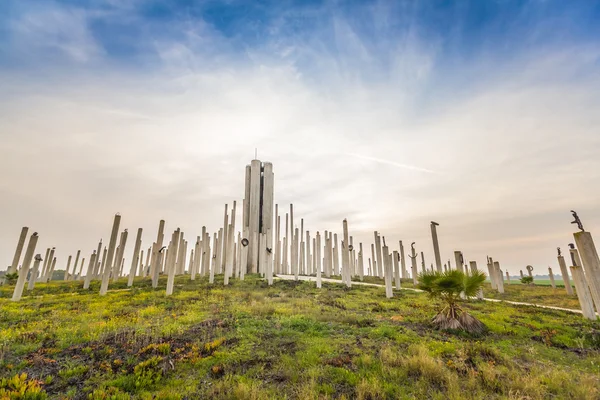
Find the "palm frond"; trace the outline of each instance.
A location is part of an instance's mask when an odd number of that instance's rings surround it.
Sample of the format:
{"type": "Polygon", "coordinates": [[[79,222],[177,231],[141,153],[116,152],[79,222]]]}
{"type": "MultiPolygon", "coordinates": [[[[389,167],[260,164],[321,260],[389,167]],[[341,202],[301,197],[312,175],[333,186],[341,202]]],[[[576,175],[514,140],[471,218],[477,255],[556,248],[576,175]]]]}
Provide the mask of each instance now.
{"type": "Polygon", "coordinates": [[[463,290],[466,296],[471,297],[476,296],[479,291],[482,287],[484,283],[486,278],[486,274],[484,272],[476,270],[469,275],[465,275],[463,283],[464,287],[463,290]]]}

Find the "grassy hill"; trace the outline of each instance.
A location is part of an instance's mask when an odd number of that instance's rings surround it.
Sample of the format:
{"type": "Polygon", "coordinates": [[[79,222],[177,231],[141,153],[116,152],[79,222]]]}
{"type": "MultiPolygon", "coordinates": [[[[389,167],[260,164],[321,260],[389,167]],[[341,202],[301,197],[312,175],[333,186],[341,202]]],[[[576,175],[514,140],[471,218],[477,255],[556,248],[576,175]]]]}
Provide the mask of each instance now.
{"type": "MultiPolygon", "coordinates": [[[[12,286],[0,286],[0,378],[10,378],[25,372],[24,382],[41,391],[36,398],[85,399],[186,399],[199,398],[230,399],[286,398],[291,399],[392,399],[397,398],[472,399],[508,398],[517,399],[545,399],[549,398],[594,399],[600,398],[600,324],[566,312],[476,301],[469,302],[464,307],[488,326],[489,331],[481,337],[433,330],[429,322],[439,306],[422,293],[399,291],[394,299],[386,299],[382,288],[356,286],[349,290],[337,284],[327,284],[319,291],[313,283],[278,281],[271,287],[254,275],[225,287],[221,283],[210,286],[205,278],[193,282],[184,276],[177,278],[174,296],[165,297],[166,279],[161,279],[160,289],[152,290],[149,281],[136,281],[134,289],[126,289],[126,279],[113,284],[107,296],[98,296],[98,282],[94,282],[90,291],[83,291],[79,282],[53,282],[39,286],[19,303],[11,303],[12,286]]],[[[6,379],[0,387],[10,386],[6,379]]]]}

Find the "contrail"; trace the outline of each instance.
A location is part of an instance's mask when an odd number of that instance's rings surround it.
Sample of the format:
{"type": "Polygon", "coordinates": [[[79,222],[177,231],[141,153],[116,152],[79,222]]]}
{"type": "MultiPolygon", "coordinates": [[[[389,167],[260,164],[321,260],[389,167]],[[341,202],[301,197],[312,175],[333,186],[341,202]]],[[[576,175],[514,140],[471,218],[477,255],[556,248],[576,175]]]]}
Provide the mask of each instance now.
{"type": "Polygon", "coordinates": [[[416,171],[429,173],[433,174],[437,174],[438,172],[416,166],[403,164],[388,160],[371,157],[353,153],[345,153],[347,155],[367,160],[375,162],[389,165],[394,166],[400,168],[416,171]]]}

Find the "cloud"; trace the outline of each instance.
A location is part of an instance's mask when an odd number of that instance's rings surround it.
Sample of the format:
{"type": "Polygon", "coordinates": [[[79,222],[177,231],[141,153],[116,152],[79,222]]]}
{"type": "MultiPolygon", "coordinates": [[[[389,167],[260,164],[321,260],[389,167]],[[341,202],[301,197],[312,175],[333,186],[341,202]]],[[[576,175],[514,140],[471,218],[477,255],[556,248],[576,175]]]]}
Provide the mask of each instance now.
{"type": "MultiPolygon", "coordinates": [[[[422,9],[421,2],[377,3],[373,6],[341,8],[330,5],[260,11],[261,22],[252,19],[254,10],[228,27],[196,10],[149,16],[140,3],[99,3],[86,8],[55,4],[39,10],[21,10],[10,23],[13,61],[28,67],[0,69],[0,84],[5,94],[0,97],[0,166],[6,171],[0,189],[4,208],[9,211],[0,234],[0,254],[11,254],[22,224],[40,232],[40,248],[56,244],[60,260],[79,249],[92,251],[98,238],[107,236],[113,212],[122,212],[124,228],[144,227],[144,247],[153,240],[159,218],[167,219],[168,229],[182,228],[188,237],[195,237],[204,224],[213,233],[222,222],[222,204],[242,199],[244,167],[258,147],[259,158],[274,162],[276,201],[284,212],[293,201],[298,222],[304,216],[307,229],[340,232],[342,218],[348,218],[351,234],[368,249],[375,229],[382,232],[390,243],[415,241],[429,263],[433,259],[428,221],[437,220],[444,259],[458,248],[481,263],[488,253],[515,273],[521,265],[553,263],[555,247],[570,241],[570,209],[577,209],[589,230],[600,223],[596,205],[600,199],[599,118],[597,110],[600,103],[599,44],[577,38],[496,54],[494,44],[508,39],[495,31],[479,44],[467,39],[474,27],[457,26],[461,33],[446,37],[443,22],[438,30],[431,26],[439,11],[422,9]],[[96,20],[115,25],[127,20],[143,39],[135,49],[136,59],[120,56],[112,48],[122,39],[93,28],[96,20]],[[39,54],[52,54],[44,74],[24,60],[39,60],[39,54]]],[[[536,37],[553,27],[532,23],[536,37]]]]}

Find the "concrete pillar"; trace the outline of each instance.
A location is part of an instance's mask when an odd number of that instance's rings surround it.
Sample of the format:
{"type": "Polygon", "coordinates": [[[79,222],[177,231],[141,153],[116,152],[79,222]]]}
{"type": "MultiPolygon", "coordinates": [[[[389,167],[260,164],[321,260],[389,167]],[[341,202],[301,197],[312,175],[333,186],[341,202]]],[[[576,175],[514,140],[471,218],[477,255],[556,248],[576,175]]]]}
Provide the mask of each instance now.
{"type": "Polygon", "coordinates": [[[533,277],[532,273],[533,269],[533,266],[529,265],[527,265],[526,268],[528,272],[528,274],[532,279],[533,277]]]}
{"type": "Polygon", "coordinates": [[[289,259],[288,255],[289,249],[289,215],[290,214],[286,213],[285,228],[285,235],[283,241],[283,246],[282,257],[283,255],[282,264],[282,272],[285,274],[289,274],[288,259],[289,259]]]}
{"type": "Polygon", "coordinates": [[[181,247],[181,232],[179,228],[172,234],[171,244],[169,250],[169,255],[166,266],[166,271],[168,275],[167,281],[166,294],[167,296],[172,295],[174,286],[174,280],[176,272],[176,261],[179,255],[180,255],[179,251],[181,247]]]}
{"type": "Polygon", "coordinates": [[[15,252],[14,256],[11,264],[7,271],[8,275],[16,272],[18,267],[22,251],[24,246],[28,231],[29,227],[23,227],[20,234],[15,252]]]}
{"type": "Polygon", "coordinates": [[[399,241],[399,252],[400,258],[402,279],[406,279],[408,278],[408,274],[406,268],[405,258],[405,254],[403,245],[402,241],[399,241]]]}
{"type": "Polygon", "coordinates": [[[372,254],[370,260],[372,260],[372,265],[370,264],[371,269],[370,276],[378,276],[377,269],[376,260],[375,249],[375,245],[373,244],[371,244],[371,252],[372,254]]]}
{"type": "Polygon", "coordinates": [[[383,278],[384,276],[384,266],[382,257],[381,238],[377,231],[374,232],[375,249],[376,253],[377,271],[379,278],[383,278]]]}
{"type": "Polygon", "coordinates": [[[157,234],[157,238],[153,247],[151,255],[150,264],[150,269],[149,273],[151,277],[155,276],[154,270],[155,272],[156,264],[158,263],[159,251],[163,246],[165,220],[160,220],[157,234]]]}
{"type": "Polygon", "coordinates": [[[99,242],[96,252],[95,263],[93,271],[93,275],[91,276],[91,280],[93,280],[98,279],[100,266],[100,253],[102,249],[102,238],[99,242]]]}
{"type": "Polygon", "coordinates": [[[294,258],[294,254],[295,232],[294,218],[293,211],[293,204],[290,204],[290,235],[291,237],[289,242],[290,248],[289,255],[290,253],[290,265],[292,273],[293,275],[294,273],[294,267],[295,263],[294,258]]]}
{"type": "Polygon", "coordinates": [[[319,232],[317,232],[316,235],[316,246],[314,252],[315,250],[316,256],[316,265],[317,271],[321,271],[322,273],[322,266],[321,264],[322,260],[321,253],[322,249],[321,244],[321,237],[319,232]]]}
{"type": "Polygon", "coordinates": [[[332,273],[334,276],[340,275],[340,258],[338,240],[337,234],[333,234],[333,244],[331,245],[333,265],[333,272],[331,268],[327,271],[327,273],[326,277],[330,277],[332,273]]]}
{"type": "Polygon", "coordinates": [[[456,267],[457,270],[464,273],[465,272],[463,266],[463,256],[461,251],[454,251],[454,255],[455,259],[456,267]]]}
{"type": "Polygon", "coordinates": [[[209,283],[212,284],[214,283],[214,279],[216,264],[216,256],[215,252],[218,246],[217,237],[217,233],[214,233],[213,238],[213,242],[211,262],[211,266],[209,276],[209,283]]]}
{"type": "Polygon", "coordinates": [[[185,265],[186,252],[184,236],[184,232],[180,230],[179,235],[179,242],[177,247],[176,262],[174,258],[175,273],[175,277],[184,273],[185,265]]]}
{"type": "MultiPolygon", "coordinates": [[[[12,301],[18,301],[21,299],[24,287],[30,267],[33,256],[38,239],[39,238],[37,232],[34,232],[30,237],[24,257],[21,269],[20,269],[16,285],[12,297],[12,301]]],[[[41,256],[38,254],[35,259],[34,268],[37,272],[41,260],[41,256]]],[[[19,252],[19,260],[20,258],[21,249],[19,252]]],[[[33,278],[33,272],[32,275],[33,278]]]]}
{"type": "MultiPolygon", "coordinates": [[[[506,271],[506,277],[508,285],[512,284],[511,283],[510,276],[508,271],[506,271]]],[[[552,278],[552,282],[554,282],[553,280],[552,278]]]]}
{"type": "Polygon", "coordinates": [[[277,215],[276,224],[277,224],[276,245],[276,255],[275,259],[276,263],[276,273],[281,275],[282,271],[282,251],[281,228],[281,216],[277,215]]]}
{"type": "Polygon", "coordinates": [[[389,253],[388,247],[384,244],[382,250],[382,257],[384,265],[385,272],[384,273],[386,296],[388,298],[393,298],[392,279],[393,275],[392,271],[391,260],[389,253]]]}
{"type": "Polygon", "coordinates": [[[413,283],[415,286],[418,284],[418,280],[417,259],[417,254],[415,248],[414,250],[414,246],[415,242],[411,243],[411,253],[409,256],[411,260],[411,271],[413,279],[413,283]]]}
{"type": "MultiPolygon", "coordinates": [[[[555,281],[552,269],[550,266],[548,269],[549,273],[549,277],[552,288],[554,288],[555,290],[556,286],[555,281]]],[[[508,272],[507,273],[508,275],[508,272]]]]}
{"type": "Polygon", "coordinates": [[[111,274],[111,278],[113,281],[118,279],[120,276],[120,267],[122,260],[127,240],[128,235],[128,231],[126,228],[120,235],[119,245],[116,251],[116,254],[114,260],[111,274]]]}
{"type": "Polygon", "coordinates": [[[192,254],[193,256],[193,263],[190,267],[190,278],[191,280],[195,280],[196,275],[198,272],[201,256],[201,236],[197,236],[197,238],[194,249],[192,254]]]}
{"type": "Polygon", "coordinates": [[[392,256],[394,273],[395,281],[395,288],[399,290],[401,288],[401,284],[400,277],[401,277],[399,261],[400,256],[398,252],[397,251],[393,251],[392,256]]]}
{"type": "MultiPolygon", "coordinates": [[[[145,278],[149,272],[148,268],[150,264],[150,262],[152,251],[152,247],[149,247],[147,251],[146,252],[146,261],[144,265],[140,265],[140,277],[145,278]]],[[[142,253],[142,257],[143,259],[143,255],[142,253]]]]}
{"type": "MultiPolygon", "coordinates": [[[[470,261],[469,264],[472,275],[473,274],[478,271],[477,265],[476,261],[470,261]]],[[[478,300],[482,300],[483,298],[483,291],[484,290],[480,289],[477,295],[478,300]]]]}
{"type": "Polygon", "coordinates": [[[351,287],[351,279],[350,275],[351,275],[350,269],[349,258],[350,258],[349,237],[348,226],[347,219],[343,219],[343,239],[344,241],[342,247],[342,265],[343,271],[342,276],[346,278],[346,283],[347,287],[351,287]]]}
{"type": "Polygon", "coordinates": [[[487,257],[488,276],[489,276],[491,284],[492,289],[497,290],[497,287],[496,276],[493,264],[493,260],[491,257],[487,257]]]}
{"type": "Polygon", "coordinates": [[[54,259],[55,247],[52,247],[50,251],[46,265],[46,268],[43,275],[42,274],[41,281],[44,282],[48,282],[50,278],[50,272],[54,259]]]}
{"type": "Polygon", "coordinates": [[[96,250],[93,250],[93,252],[90,258],[88,269],[86,273],[85,279],[84,282],[83,289],[89,289],[90,282],[94,275],[94,271],[96,264],[97,266],[96,258],[97,260],[97,255],[96,250]]]}
{"type": "Polygon", "coordinates": [[[219,252],[220,256],[218,257],[219,263],[219,270],[225,272],[226,268],[228,248],[228,238],[229,240],[228,231],[229,223],[228,208],[228,204],[225,204],[223,225],[221,238],[221,242],[219,244],[219,252]]]}
{"type": "Polygon", "coordinates": [[[523,279],[524,275],[521,269],[520,271],[520,278],[523,279]]]}
{"type": "Polygon", "coordinates": [[[240,280],[244,280],[245,273],[247,272],[246,265],[247,267],[247,261],[249,249],[249,241],[247,238],[249,233],[248,228],[245,228],[245,229],[242,240],[241,255],[241,261],[240,280]]]}
{"type": "Polygon", "coordinates": [[[107,252],[107,248],[105,245],[104,248],[102,255],[102,260],[98,278],[101,279],[99,278],[103,277],[105,272],[104,273],[106,266],[105,268],[105,263],[107,252]]]}
{"type": "Polygon", "coordinates": [[[497,289],[499,293],[504,293],[504,286],[502,277],[502,273],[500,269],[499,262],[495,261],[494,260],[493,265],[496,279],[497,289]]]}
{"type": "Polygon", "coordinates": [[[132,286],[138,264],[139,263],[141,246],[142,228],[138,228],[138,229],[134,246],[134,250],[132,256],[132,260],[130,268],[130,271],[128,279],[128,287],[132,286]]]}
{"type": "MultiPolygon", "coordinates": [[[[63,281],[67,281],[68,280],[70,264],[71,264],[72,257],[73,256],[69,255],[67,265],[66,267],[64,276],[63,281]]],[[[73,269],[73,274],[75,271],[75,266],[73,269]]]]}
{"type": "Polygon", "coordinates": [[[306,248],[307,270],[307,275],[312,275],[313,273],[313,259],[311,251],[314,252],[314,245],[311,250],[311,242],[310,233],[307,229],[306,233],[306,237],[305,240],[306,244],[306,248]]]}
{"type": "Polygon", "coordinates": [[[600,312],[600,260],[590,232],[574,232],[574,238],[581,257],[582,263],[581,267],[583,268],[584,276],[587,281],[592,298],[597,310],[600,312]]]}
{"type": "Polygon", "coordinates": [[[421,261],[422,271],[424,273],[428,272],[426,270],[426,267],[424,257],[424,252],[422,252],[420,253],[421,257],[421,261]]]}
{"type": "Polygon", "coordinates": [[[438,272],[442,273],[442,264],[441,259],[438,238],[437,233],[437,229],[436,227],[440,225],[432,220],[430,224],[432,237],[435,260],[435,261],[438,272]]]}
{"type": "Polygon", "coordinates": [[[361,241],[359,244],[359,250],[357,262],[358,264],[358,272],[360,281],[363,281],[364,277],[364,259],[363,246],[361,241]]]}
{"type": "Polygon", "coordinates": [[[52,280],[52,276],[54,271],[57,259],[55,256],[52,261],[51,267],[50,268],[48,272],[46,282],[48,282],[52,280]]]}
{"type": "Polygon", "coordinates": [[[49,260],[50,248],[47,248],[43,259],[43,263],[39,278],[36,275],[36,281],[40,280],[45,276],[46,270],[49,260]]]}
{"type": "Polygon", "coordinates": [[[110,275],[112,269],[112,265],[115,251],[118,232],[121,218],[120,214],[116,214],[114,218],[108,249],[106,256],[104,271],[100,291],[100,295],[104,295],[107,293],[110,275]]]}
{"type": "Polygon", "coordinates": [[[261,162],[258,160],[251,160],[250,193],[249,216],[249,237],[250,243],[249,254],[249,260],[248,273],[258,273],[258,247],[260,216],[261,168],[261,162]]]}
{"type": "Polygon", "coordinates": [[[371,258],[368,258],[368,265],[369,265],[368,267],[367,276],[372,276],[372,265],[371,258]]]}
{"type": "MultiPolygon", "coordinates": [[[[318,255],[316,240],[317,239],[313,238],[313,244],[312,242],[313,247],[312,262],[313,266],[316,266],[318,262],[317,261],[317,253],[318,255]]],[[[317,289],[322,287],[322,283],[321,272],[320,268],[315,268],[316,270],[316,285],[317,289]]],[[[317,238],[319,234],[317,231],[317,238]]]]}
{"type": "Polygon", "coordinates": [[[292,260],[292,265],[293,271],[295,278],[295,280],[298,280],[299,271],[298,266],[298,237],[299,233],[298,228],[294,228],[293,241],[293,249],[291,250],[292,260]]]}
{"type": "Polygon", "coordinates": [[[578,298],[582,311],[584,317],[591,320],[596,320],[596,315],[594,309],[592,297],[589,288],[583,273],[583,269],[579,266],[570,266],[571,272],[575,286],[578,298]]]}

